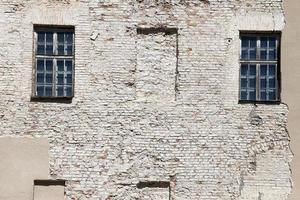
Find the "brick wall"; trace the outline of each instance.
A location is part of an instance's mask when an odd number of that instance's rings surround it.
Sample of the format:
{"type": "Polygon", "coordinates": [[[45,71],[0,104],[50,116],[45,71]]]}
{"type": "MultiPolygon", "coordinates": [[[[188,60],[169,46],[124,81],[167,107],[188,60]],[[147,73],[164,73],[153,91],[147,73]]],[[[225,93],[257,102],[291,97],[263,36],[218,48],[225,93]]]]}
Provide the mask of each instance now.
{"type": "Polygon", "coordinates": [[[33,137],[48,138],[50,145],[50,168],[51,178],[66,179],[66,199],[118,199],[122,200],[143,199],[146,190],[148,199],[166,198],[166,188],[152,187],[141,189],[137,187],[138,182],[157,181],[170,181],[170,196],[174,199],[223,199],[263,199],[277,200],[286,199],[291,189],[289,162],[292,156],[289,146],[289,138],[286,128],[288,109],[286,104],[238,104],[239,74],[239,30],[261,30],[265,31],[282,30],[284,22],[281,0],[171,0],[167,1],[149,0],[134,1],[116,0],[13,0],[0,2],[0,27],[1,31],[0,44],[0,136],[33,137]],[[32,81],[33,37],[33,24],[70,25],[75,26],[75,95],[71,103],[31,101],[32,81]],[[177,29],[176,34],[169,34],[162,31],[146,34],[138,34],[138,29],[162,29],[177,29]]]}

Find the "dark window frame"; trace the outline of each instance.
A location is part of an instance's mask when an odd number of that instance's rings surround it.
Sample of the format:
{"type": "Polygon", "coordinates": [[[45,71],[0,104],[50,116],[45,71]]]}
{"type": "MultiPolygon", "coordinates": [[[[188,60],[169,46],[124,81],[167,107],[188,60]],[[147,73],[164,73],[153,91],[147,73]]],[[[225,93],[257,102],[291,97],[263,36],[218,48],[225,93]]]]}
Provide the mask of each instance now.
{"type": "MultiPolygon", "coordinates": [[[[33,76],[32,89],[31,100],[36,101],[34,100],[43,101],[55,101],[59,100],[63,101],[67,101],[71,100],[74,96],[75,76],[75,26],[45,25],[34,25],[33,28],[33,69],[32,78],[33,76]],[[52,90],[51,95],[47,96],[45,91],[43,96],[37,95],[37,88],[38,84],[37,75],[38,70],[37,61],[38,59],[42,59],[47,60],[47,59],[52,60],[52,80],[51,84],[52,90]],[[57,74],[59,74],[57,66],[57,60],[63,59],[64,64],[64,68],[67,68],[64,61],[68,60],[72,62],[72,72],[67,71],[69,70],[64,70],[63,73],[65,79],[65,73],[72,75],[72,83],[68,87],[71,85],[72,89],[71,91],[71,95],[67,95],[65,88],[67,85],[64,79],[63,88],[64,96],[58,96],[56,91],[57,87],[57,74]],[[47,54],[38,54],[37,50],[38,44],[38,32],[51,33],[53,34],[53,54],[45,55],[47,54]],[[72,53],[67,55],[62,55],[58,54],[58,40],[57,33],[72,33],[72,53]]],[[[68,44],[64,40],[64,45],[68,44]]],[[[66,52],[64,49],[64,53],[66,52]]],[[[47,69],[43,71],[47,71],[47,69]]]]}
{"type": "MultiPolygon", "coordinates": [[[[239,36],[239,93],[238,95],[239,99],[239,103],[245,103],[266,104],[280,104],[281,100],[281,57],[280,59],[281,51],[281,32],[277,31],[240,31],[239,36]],[[261,90],[260,87],[260,78],[263,76],[260,76],[260,66],[269,64],[275,64],[275,88],[276,92],[274,100],[261,100],[260,95],[261,90]],[[242,76],[241,72],[242,68],[242,64],[251,64],[256,65],[256,89],[255,100],[247,100],[241,98],[241,82],[242,76]],[[275,47],[277,51],[274,60],[260,60],[260,52],[261,48],[260,39],[262,37],[276,37],[276,47],[275,47]],[[242,37],[256,37],[256,56],[255,60],[247,59],[242,59],[242,37]],[[260,38],[258,43],[257,38],[260,38]]],[[[266,78],[269,76],[265,76],[266,78]]]]}

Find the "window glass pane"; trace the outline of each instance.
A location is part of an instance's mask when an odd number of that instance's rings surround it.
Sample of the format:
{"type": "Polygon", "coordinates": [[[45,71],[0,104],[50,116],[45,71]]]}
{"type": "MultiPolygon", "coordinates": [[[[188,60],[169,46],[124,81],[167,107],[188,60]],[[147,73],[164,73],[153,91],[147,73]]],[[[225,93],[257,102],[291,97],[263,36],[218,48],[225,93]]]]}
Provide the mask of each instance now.
{"type": "Polygon", "coordinates": [[[46,60],[46,70],[48,71],[52,71],[53,69],[53,61],[51,60],[46,60]]]}
{"type": "Polygon", "coordinates": [[[269,40],[269,47],[271,48],[275,48],[276,46],[276,38],[274,37],[270,37],[269,40]]]}
{"type": "Polygon", "coordinates": [[[256,48],[256,37],[252,37],[248,38],[250,39],[250,47],[252,48],[256,48]]]}
{"type": "Polygon", "coordinates": [[[256,58],[256,49],[251,49],[250,52],[250,58],[251,60],[255,60],[256,58]]]}
{"type": "Polygon", "coordinates": [[[261,50],[260,52],[260,56],[261,60],[266,60],[267,58],[267,51],[265,50],[261,50]]]}
{"type": "Polygon", "coordinates": [[[267,48],[268,46],[268,38],[266,37],[261,37],[261,48],[267,48]]]}
{"type": "Polygon", "coordinates": [[[64,84],[64,74],[58,74],[57,77],[57,84],[62,85],[64,84]]]}
{"type": "Polygon", "coordinates": [[[254,100],[252,101],[256,100],[256,92],[254,91],[250,91],[249,94],[249,100],[254,100]]]}
{"type": "Polygon", "coordinates": [[[37,86],[37,96],[44,96],[44,87],[42,86],[37,86]]]}
{"type": "Polygon", "coordinates": [[[37,83],[39,84],[43,84],[44,82],[44,73],[37,73],[37,83]]]}
{"type": "Polygon", "coordinates": [[[48,55],[52,55],[53,53],[53,45],[46,45],[46,54],[48,55]]]}
{"type": "Polygon", "coordinates": [[[252,76],[256,76],[256,65],[250,65],[250,74],[248,75],[252,76]]]}
{"type": "Polygon", "coordinates": [[[44,71],[44,60],[37,60],[37,71],[44,71]]]}
{"type": "Polygon", "coordinates": [[[61,46],[59,43],[58,48],[58,54],[60,55],[64,55],[64,45],[62,44],[61,46]]]}
{"type": "Polygon", "coordinates": [[[276,53],[275,49],[270,49],[269,52],[269,60],[276,60],[276,53]]]}
{"type": "Polygon", "coordinates": [[[72,96],[72,87],[66,87],[66,96],[72,96]]]}
{"type": "Polygon", "coordinates": [[[72,55],[72,51],[73,53],[72,49],[72,45],[67,45],[67,50],[66,48],[67,53],[66,51],[67,55],[72,55]]]}
{"type": "Polygon", "coordinates": [[[50,32],[46,33],[46,40],[47,44],[51,44],[52,46],[53,42],[53,33],[48,33],[50,32]]]}
{"type": "Polygon", "coordinates": [[[58,69],[56,70],[60,71],[64,71],[64,60],[57,60],[57,67],[58,69]]]}
{"type": "Polygon", "coordinates": [[[247,92],[245,91],[241,91],[241,98],[240,96],[241,100],[247,100],[247,92]]]}
{"type": "Polygon", "coordinates": [[[45,93],[45,96],[52,96],[52,87],[50,86],[46,86],[45,91],[46,95],[45,93]]]}
{"type": "Polygon", "coordinates": [[[275,90],[271,90],[270,92],[269,90],[269,100],[276,100],[275,90]]]}
{"type": "Polygon", "coordinates": [[[256,86],[256,80],[254,77],[253,79],[249,79],[249,87],[251,88],[255,88],[256,86]]]}
{"type": "Polygon", "coordinates": [[[267,65],[261,65],[260,68],[260,76],[266,76],[267,74],[267,65]]]}
{"type": "Polygon", "coordinates": [[[260,82],[260,87],[261,89],[265,89],[267,85],[266,84],[266,79],[261,79],[260,82]]]}
{"type": "Polygon", "coordinates": [[[44,43],[45,41],[45,33],[43,32],[38,32],[37,34],[37,38],[39,43],[44,43]]]}
{"type": "Polygon", "coordinates": [[[241,88],[247,88],[247,79],[246,78],[242,78],[241,81],[241,88]]]}
{"type": "Polygon", "coordinates": [[[67,78],[66,76],[67,82],[66,80],[67,84],[72,84],[72,74],[67,74],[67,78]]]}
{"type": "Polygon", "coordinates": [[[64,96],[64,88],[62,86],[58,86],[57,89],[57,96],[64,96]]]}
{"type": "Polygon", "coordinates": [[[242,43],[242,47],[247,48],[249,47],[249,41],[248,37],[241,37],[242,43]]]}
{"type": "Polygon", "coordinates": [[[48,84],[52,84],[52,80],[53,74],[46,74],[46,83],[48,84]]]}
{"type": "Polygon", "coordinates": [[[63,45],[64,41],[64,33],[57,33],[57,35],[58,43],[62,43],[63,45]]]}
{"type": "Polygon", "coordinates": [[[38,45],[37,48],[37,54],[44,54],[45,52],[45,46],[43,45],[38,45]]]}
{"type": "Polygon", "coordinates": [[[66,69],[68,72],[72,72],[72,60],[67,60],[65,61],[66,69]]]}
{"type": "Polygon", "coordinates": [[[242,50],[242,53],[241,58],[244,59],[248,59],[248,51],[246,50],[242,50]]]}
{"type": "Polygon", "coordinates": [[[269,65],[269,76],[275,76],[275,65],[269,65]]]}
{"type": "Polygon", "coordinates": [[[266,100],[266,92],[265,91],[261,91],[260,96],[261,100],[266,100]]]}
{"type": "Polygon", "coordinates": [[[66,33],[66,41],[68,44],[72,44],[73,42],[73,33],[66,33]]]}
{"type": "Polygon", "coordinates": [[[275,79],[276,78],[273,78],[269,79],[269,88],[275,88],[275,82],[276,84],[275,79]]]}

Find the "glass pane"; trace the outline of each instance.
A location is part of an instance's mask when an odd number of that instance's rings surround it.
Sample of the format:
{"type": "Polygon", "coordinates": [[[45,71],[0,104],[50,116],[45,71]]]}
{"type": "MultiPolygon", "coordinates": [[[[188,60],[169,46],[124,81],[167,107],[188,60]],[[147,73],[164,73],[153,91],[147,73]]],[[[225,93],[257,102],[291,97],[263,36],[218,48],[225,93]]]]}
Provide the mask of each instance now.
{"type": "Polygon", "coordinates": [[[270,92],[269,90],[269,100],[276,100],[275,90],[271,90],[270,92]]]}
{"type": "Polygon", "coordinates": [[[267,48],[268,46],[268,38],[266,37],[261,37],[261,48],[267,48]]]}
{"type": "Polygon", "coordinates": [[[64,84],[64,74],[58,74],[57,77],[57,84],[62,85],[64,84]]]}
{"type": "Polygon", "coordinates": [[[247,92],[245,91],[241,91],[241,98],[240,96],[241,100],[247,100],[247,92]]]}
{"type": "Polygon", "coordinates": [[[52,55],[53,53],[53,45],[46,45],[46,54],[48,55],[52,55]]]}
{"type": "Polygon", "coordinates": [[[249,87],[251,88],[255,88],[256,86],[256,79],[255,78],[253,79],[249,79],[249,87]]]}
{"type": "Polygon", "coordinates": [[[67,87],[66,90],[66,96],[72,96],[72,87],[67,87]]]}
{"type": "Polygon", "coordinates": [[[53,64],[53,61],[51,60],[46,60],[46,70],[48,71],[52,71],[53,70],[53,66],[52,68],[53,64]]]}
{"type": "Polygon", "coordinates": [[[265,91],[261,91],[260,96],[261,101],[262,100],[266,100],[266,92],[265,91]]]}
{"type": "Polygon", "coordinates": [[[64,41],[64,33],[57,33],[57,35],[58,43],[62,43],[63,45],[64,41]]]}
{"type": "Polygon", "coordinates": [[[269,79],[269,88],[275,88],[275,82],[276,84],[275,79],[276,78],[273,78],[269,79]]]}
{"type": "Polygon", "coordinates": [[[269,76],[275,76],[275,65],[269,65],[269,76]]]}
{"type": "Polygon", "coordinates": [[[64,88],[62,86],[58,86],[57,89],[57,96],[64,96],[64,88]]]}
{"type": "Polygon", "coordinates": [[[58,45],[58,54],[60,55],[64,55],[64,45],[58,45]]]}
{"type": "Polygon", "coordinates": [[[72,44],[73,42],[73,34],[71,33],[66,33],[66,40],[68,44],[72,44]]]}
{"type": "Polygon", "coordinates": [[[52,87],[50,86],[46,86],[45,91],[46,92],[45,96],[52,96],[52,87]]]}
{"type": "Polygon", "coordinates": [[[242,50],[242,53],[241,58],[244,59],[248,59],[248,51],[246,50],[242,50]]]}
{"type": "Polygon", "coordinates": [[[266,87],[266,79],[261,79],[260,82],[260,87],[261,89],[265,89],[266,87]]]}
{"type": "Polygon", "coordinates": [[[260,76],[266,76],[267,74],[267,65],[261,65],[260,68],[260,76]]]}
{"type": "Polygon", "coordinates": [[[256,49],[252,49],[251,51],[250,49],[250,58],[251,60],[255,60],[256,58],[256,49]]]}
{"type": "Polygon", "coordinates": [[[276,60],[276,53],[275,49],[271,49],[270,51],[269,49],[269,60],[276,60]]]}
{"type": "Polygon", "coordinates": [[[60,71],[64,71],[64,61],[62,60],[57,60],[57,67],[58,69],[56,70],[60,71]]]}
{"type": "Polygon", "coordinates": [[[66,69],[68,72],[72,72],[72,60],[67,60],[65,61],[66,69]]]}
{"type": "Polygon", "coordinates": [[[38,45],[37,48],[37,54],[44,54],[45,52],[45,46],[43,45],[38,45]]]}
{"type": "Polygon", "coordinates": [[[252,76],[256,76],[256,65],[250,65],[250,74],[248,75],[252,76]]]}
{"type": "Polygon", "coordinates": [[[72,74],[67,74],[66,80],[67,78],[67,84],[72,84],[72,74]]]}
{"type": "Polygon", "coordinates": [[[67,50],[66,48],[67,52],[67,55],[72,55],[72,51],[73,53],[72,49],[72,45],[67,45],[67,50]]]}
{"type": "Polygon", "coordinates": [[[247,79],[246,78],[242,78],[241,81],[241,88],[247,88],[247,79]]]}
{"type": "Polygon", "coordinates": [[[38,42],[40,43],[44,43],[45,41],[45,33],[43,32],[38,32],[37,36],[38,38],[38,42]]]}
{"type": "Polygon", "coordinates": [[[241,37],[242,43],[242,47],[247,48],[249,47],[249,42],[248,37],[241,37]]]}
{"type": "Polygon", "coordinates": [[[266,60],[267,58],[267,51],[265,50],[261,50],[260,55],[261,60],[266,60]]]}
{"type": "Polygon", "coordinates": [[[252,48],[256,48],[256,37],[251,37],[249,38],[250,42],[250,47],[252,48]]]}
{"type": "Polygon", "coordinates": [[[276,46],[276,38],[274,37],[270,37],[269,40],[269,48],[275,48],[276,46]]]}
{"type": "Polygon", "coordinates": [[[47,43],[51,43],[52,45],[53,41],[53,33],[46,33],[46,41],[47,43]]]}
{"type": "Polygon", "coordinates": [[[37,96],[44,96],[44,87],[42,86],[37,86],[37,96]]]}
{"type": "Polygon", "coordinates": [[[37,83],[40,84],[44,84],[44,73],[37,73],[37,83]]]}
{"type": "Polygon", "coordinates": [[[52,80],[53,74],[46,74],[46,83],[48,84],[52,84],[52,80]]]}
{"type": "Polygon", "coordinates": [[[44,60],[37,60],[37,71],[44,71],[44,60]]]}
{"type": "Polygon", "coordinates": [[[256,100],[256,92],[254,91],[250,91],[249,94],[249,100],[256,100]]]}

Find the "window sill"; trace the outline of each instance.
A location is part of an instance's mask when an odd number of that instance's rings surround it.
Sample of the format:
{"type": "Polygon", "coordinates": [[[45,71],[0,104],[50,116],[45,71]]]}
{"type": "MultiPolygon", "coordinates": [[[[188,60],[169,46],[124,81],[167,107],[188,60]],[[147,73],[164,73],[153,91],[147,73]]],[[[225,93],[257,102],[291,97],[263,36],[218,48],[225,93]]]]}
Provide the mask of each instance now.
{"type": "Polygon", "coordinates": [[[277,105],[281,104],[281,101],[280,100],[270,101],[261,101],[245,100],[239,100],[239,102],[237,103],[242,104],[260,104],[273,105],[277,105]]]}
{"type": "Polygon", "coordinates": [[[41,102],[56,103],[72,103],[73,96],[67,97],[45,97],[31,96],[30,101],[33,102],[41,102]]]}

